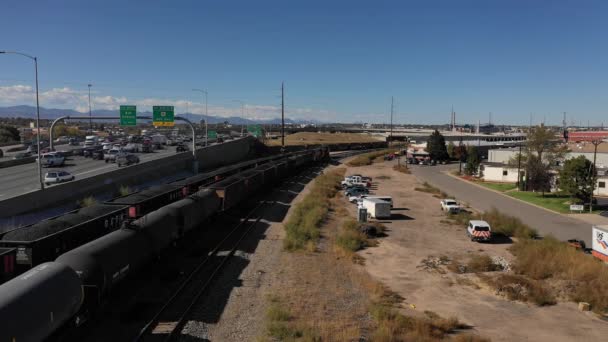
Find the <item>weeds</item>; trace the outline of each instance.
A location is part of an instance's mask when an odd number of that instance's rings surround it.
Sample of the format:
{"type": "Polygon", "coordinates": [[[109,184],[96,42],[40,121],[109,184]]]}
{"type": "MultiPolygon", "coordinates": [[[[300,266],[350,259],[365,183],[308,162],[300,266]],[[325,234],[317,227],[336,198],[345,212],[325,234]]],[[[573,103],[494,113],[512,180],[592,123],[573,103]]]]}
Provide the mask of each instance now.
{"type": "Polygon", "coordinates": [[[119,189],[119,195],[122,196],[126,196],[132,193],[133,191],[132,187],[121,185],[119,189]]]}
{"type": "Polygon", "coordinates": [[[270,305],[266,312],[266,331],[268,336],[283,341],[295,340],[304,336],[307,331],[294,326],[291,322],[291,314],[284,306],[281,300],[276,297],[269,297],[270,305]]]}
{"type": "Polygon", "coordinates": [[[368,240],[365,234],[361,233],[359,230],[359,225],[356,221],[352,220],[347,220],[342,226],[342,228],[336,238],[336,244],[343,249],[348,252],[355,252],[367,246],[368,246],[368,240]]]}
{"type": "Polygon", "coordinates": [[[534,238],[538,236],[538,234],[536,230],[523,223],[519,218],[503,214],[495,208],[493,208],[489,211],[484,212],[483,219],[489,223],[492,228],[493,233],[500,234],[506,236],[526,239],[527,238],[534,238]]]}
{"type": "Polygon", "coordinates": [[[401,172],[405,174],[411,174],[411,170],[405,165],[396,165],[392,168],[396,171],[401,172]]]}
{"type": "Polygon", "coordinates": [[[337,169],[326,173],[316,178],[308,195],[299,203],[294,206],[293,211],[285,226],[287,234],[284,243],[285,249],[290,251],[306,249],[311,251],[315,250],[317,241],[320,235],[320,225],[325,219],[329,211],[330,205],[330,198],[334,196],[340,190],[340,182],[344,175],[345,169],[337,169]]]}
{"type": "Polygon", "coordinates": [[[374,162],[375,159],[383,156],[390,153],[397,151],[397,149],[385,149],[379,151],[371,152],[359,155],[347,163],[347,165],[352,167],[370,165],[374,162]]]}
{"type": "Polygon", "coordinates": [[[503,295],[512,300],[516,300],[526,302],[532,302],[540,306],[553,305],[557,302],[552,292],[543,282],[525,277],[520,275],[508,274],[502,274],[497,277],[491,278],[482,278],[495,289],[499,295],[503,295]]]}
{"type": "Polygon", "coordinates": [[[449,270],[455,273],[472,273],[489,272],[502,271],[502,266],[495,263],[491,257],[485,254],[478,254],[469,256],[469,260],[465,263],[461,263],[455,260],[449,263],[447,267],[449,270]]]}
{"type": "Polygon", "coordinates": [[[88,196],[79,201],[78,204],[81,208],[92,206],[96,204],[97,204],[97,200],[92,196],[88,196]]]}
{"type": "Polygon", "coordinates": [[[429,193],[434,194],[440,194],[441,192],[439,189],[431,185],[427,182],[422,183],[422,187],[415,187],[414,190],[416,191],[429,193]]]}

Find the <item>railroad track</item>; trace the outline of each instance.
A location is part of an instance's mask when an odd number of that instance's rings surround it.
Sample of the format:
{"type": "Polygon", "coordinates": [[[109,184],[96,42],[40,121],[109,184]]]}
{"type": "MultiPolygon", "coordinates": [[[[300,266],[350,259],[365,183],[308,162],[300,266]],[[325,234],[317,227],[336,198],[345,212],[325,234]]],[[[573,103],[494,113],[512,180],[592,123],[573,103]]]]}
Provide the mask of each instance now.
{"type": "Polygon", "coordinates": [[[269,201],[262,201],[247,214],[217,245],[195,268],[159,310],[140,331],[133,341],[171,341],[180,335],[181,330],[186,322],[190,312],[237,250],[241,242],[262,218],[264,212],[263,207],[268,204],[273,204],[269,201]]]}

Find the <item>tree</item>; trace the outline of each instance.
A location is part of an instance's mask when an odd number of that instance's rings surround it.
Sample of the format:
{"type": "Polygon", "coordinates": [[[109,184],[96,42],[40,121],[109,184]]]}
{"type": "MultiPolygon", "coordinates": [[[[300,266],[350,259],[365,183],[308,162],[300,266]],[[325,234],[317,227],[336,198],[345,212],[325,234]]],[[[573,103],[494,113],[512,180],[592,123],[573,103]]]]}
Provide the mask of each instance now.
{"type": "Polygon", "coordinates": [[[527,159],[526,168],[526,190],[539,191],[543,193],[550,191],[551,187],[551,180],[552,176],[550,172],[550,166],[542,161],[539,157],[533,154],[530,154],[527,159]]]}
{"type": "Polygon", "coordinates": [[[455,153],[456,149],[456,147],[452,141],[450,141],[447,146],[447,152],[450,159],[456,159],[455,153]]]}
{"type": "Polygon", "coordinates": [[[568,194],[572,197],[581,200],[583,203],[590,198],[591,195],[595,188],[595,183],[594,181],[596,172],[591,161],[590,161],[582,155],[577,157],[566,160],[562,169],[559,174],[560,176],[560,182],[559,186],[561,190],[568,194]]]}
{"type": "Polygon", "coordinates": [[[19,141],[20,139],[20,134],[19,130],[15,127],[10,125],[0,125],[0,142],[8,142],[19,141]]]}
{"type": "Polygon", "coordinates": [[[480,159],[478,150],[476,146],[469,146],[466,152],[467,156],[467,160],[465,168],[465,174],[470,175],[474,175],[478,173],[480,163],[480,159]]]}
{"type": "Polygon", "coordinates": [[[438,130],[435,130],[430,136],[427,143],[427,151],[429,154],[431,159],[439,161],[448,160],[448,155],[446,146],[445,139],[438,130]]]}

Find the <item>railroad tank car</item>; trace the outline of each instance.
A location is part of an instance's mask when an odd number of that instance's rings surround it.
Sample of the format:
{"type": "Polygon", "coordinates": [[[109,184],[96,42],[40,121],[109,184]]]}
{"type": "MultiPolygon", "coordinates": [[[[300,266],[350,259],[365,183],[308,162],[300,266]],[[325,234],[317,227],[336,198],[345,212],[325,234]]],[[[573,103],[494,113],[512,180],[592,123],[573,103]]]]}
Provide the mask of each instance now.
{"type": "Polygon", "coordinates": [[[180,236],[195,228],[208,218],[220,210],[221,204],[221,199],[217,196],[216,192],[211,189],[205,189],[199,191],[188,197],[179,201],[170,204],[165,207],[171,214],[177,218],[177,223],[180,229],[180,236]]]}
{"type": "Polygon", "coordinates": [[[96,239],[121,227],[122,223],[127,217],[127,207],[98,204],[83,208],[27,226],[4,233],[0,242],[1,247],[16,248],[16,274],[22,273],[34,266],[53,260],[63,253],[96,239]]]}
{"type": "Polygon", "coordinates": [[[0,284],[14,277],[15,272],[16,262],[16,248],[0,248],[0,284]]]}
{"type": "Polygon", "coordinates": [[[84,298],[80,279],[74,270],[64,264],[53,262],[49,262],[37,266],[25,273],[5,283],[0,286],[0,321],[2,325],[0,332],[0,341],[41,341],[48,337],[56,330],[76,315],[83,302],[84,298]]]}
{"type": "Polygon", "coordinates": [[[129,216],[133,218],[137,218],[142,216],[163,206],[182,198],[187,194],[187,190],[182,187],[170,184],[165,184],[151,187],[128,195],[115,198],[105,202],[108,205],[124,205],[129,206],[129,216]]]}
{"type": "Polygon", "coordinates": [[[149,239],[152,244],[152,251],[157,254],[170,245],[174,241],[180,237],[180,228],[178,222],[178,217],[173,215],[171,210],[168,210],[166,206],[164,206],[157,210],[149,213],[134,221],[126,225],[125,229],[132,229],[149,237],[149,239]]]}
{"type": "Polygon", "coordinates": [[[112,288],[124,278],[141,267],[154,256],[151,240],[147,235],[128,229],[120,229],[115,231],[70,251],[58,257],[55,262],[66,265],[73,269],[80,277],[84,288],[87,308],[99,305],[102,299],[107,297],[112,288]]]}

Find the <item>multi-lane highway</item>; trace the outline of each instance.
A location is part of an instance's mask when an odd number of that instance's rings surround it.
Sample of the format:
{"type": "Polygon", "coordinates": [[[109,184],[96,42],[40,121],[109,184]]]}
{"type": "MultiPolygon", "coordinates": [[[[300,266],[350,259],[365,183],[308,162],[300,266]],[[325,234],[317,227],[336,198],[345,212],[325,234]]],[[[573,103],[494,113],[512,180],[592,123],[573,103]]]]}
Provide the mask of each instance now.
{"type": "MultiPolygon", "coordinates": [[[[4,200],[14,196],[38,189],[39,187],[37,163],[29,163],[27,164],[4,168],[0,169],[0,200],[4,200]]],[[[70,156],[66,161],[65,165],[61,167],[43,168],[43,174],[49,171],[56,170],[65,170],[75,175],[76,179],[80,179],[104,173],[119,168],[115,163],[106,163],[102,160],[94,160],[80,156],[70,156]]],[[[137,154],[142,162],[162,158],[176,153],[175,147],[169,147],[151,153],[141,153],[137,154]]]]}

